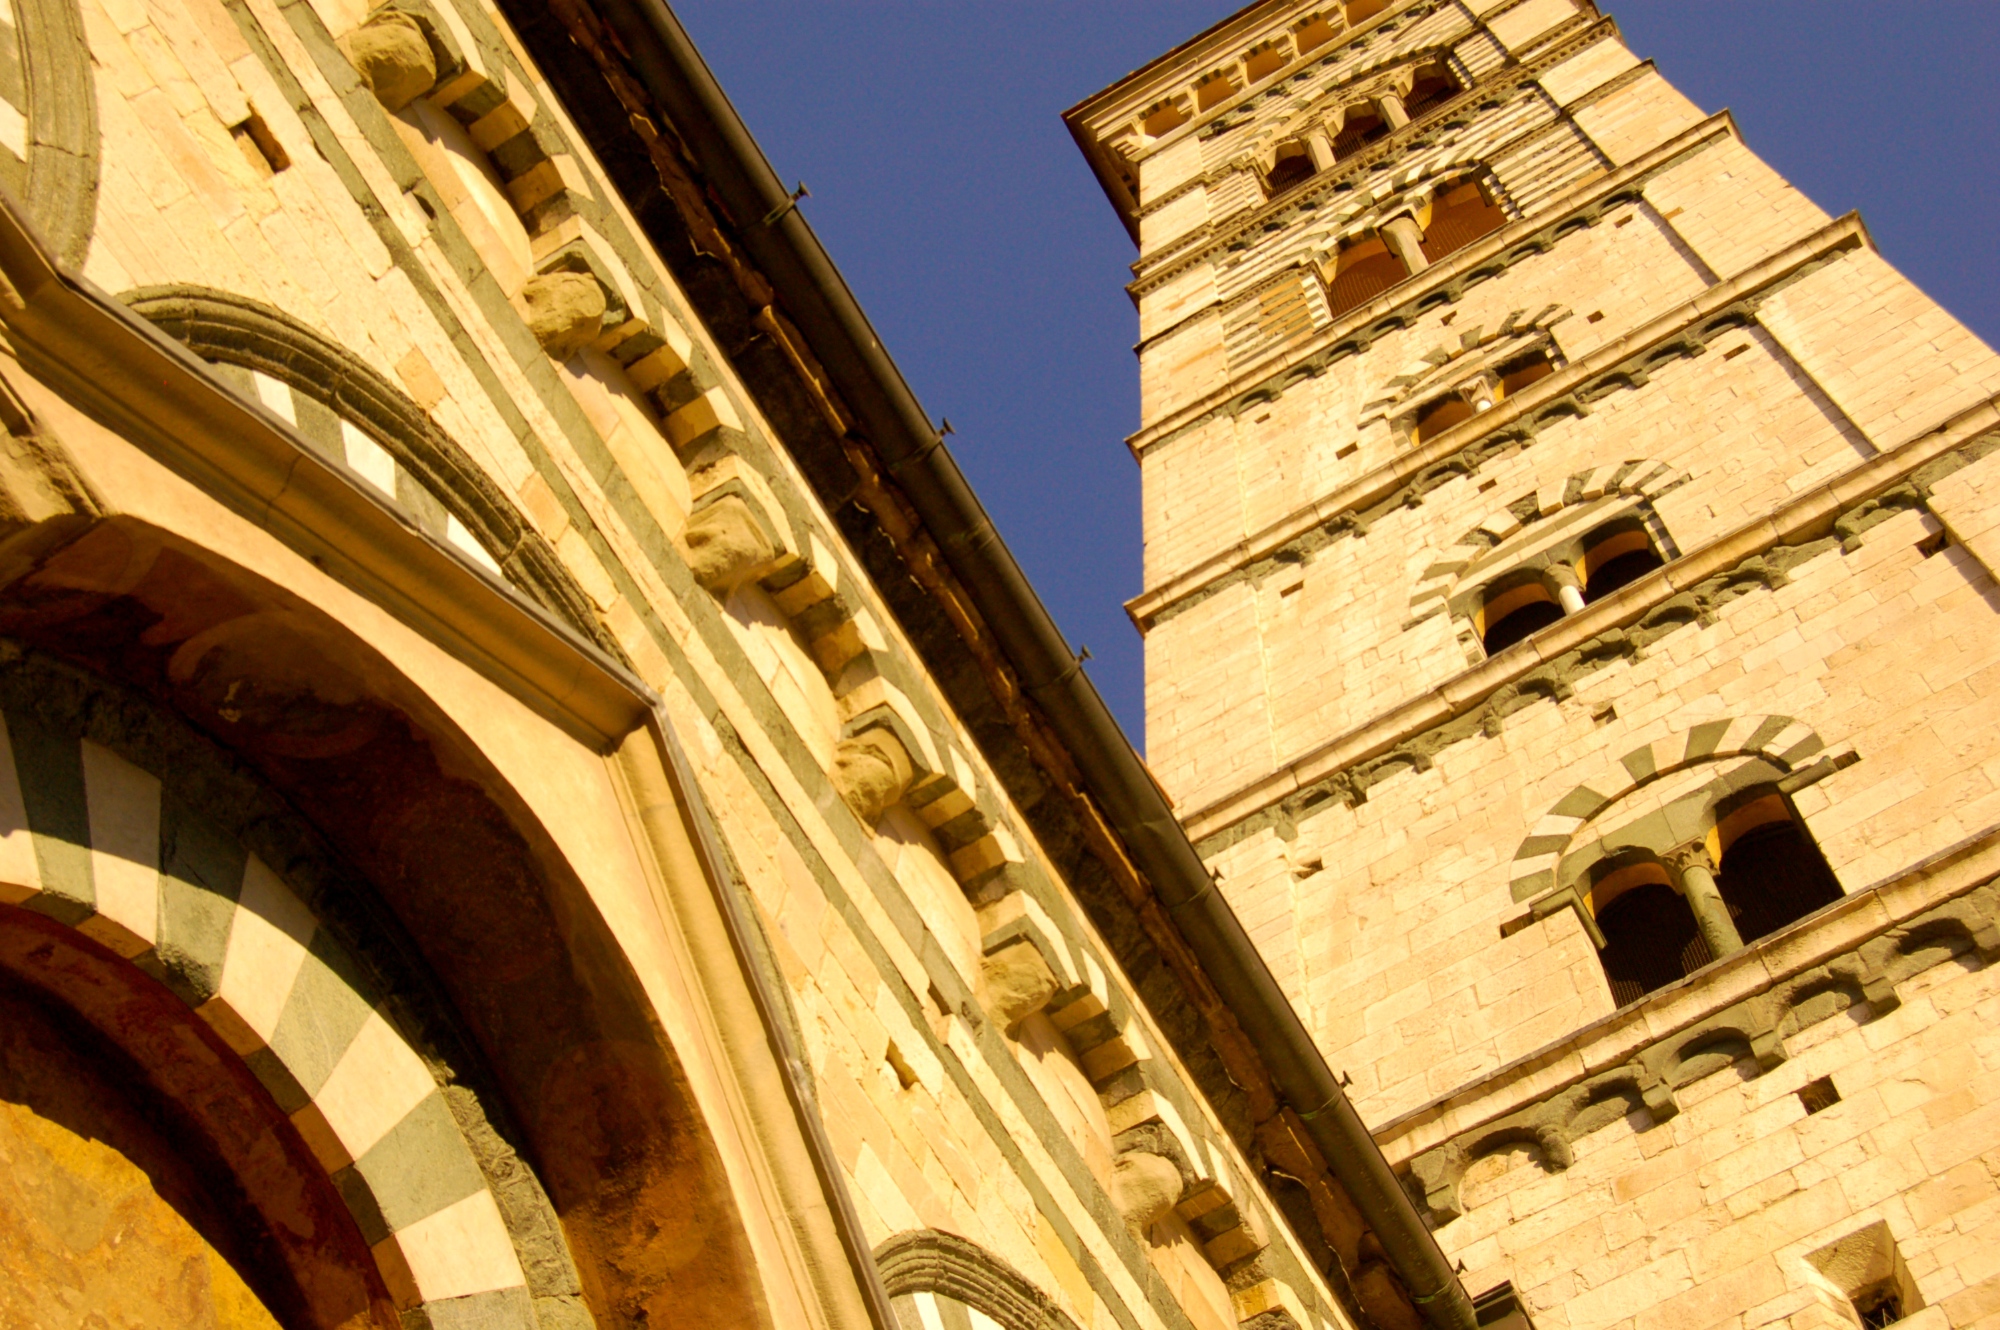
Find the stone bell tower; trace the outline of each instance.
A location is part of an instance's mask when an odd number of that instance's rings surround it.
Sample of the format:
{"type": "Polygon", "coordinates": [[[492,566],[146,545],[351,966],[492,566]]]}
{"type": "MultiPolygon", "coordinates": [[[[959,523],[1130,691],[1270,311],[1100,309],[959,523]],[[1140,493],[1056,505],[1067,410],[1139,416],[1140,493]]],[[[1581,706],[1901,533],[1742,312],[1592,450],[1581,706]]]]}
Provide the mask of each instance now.
{"type": "Polygon", "coordinates": [[[1730,116],[1691,105],[1585,0],[1269,0],[1246,8],[1069,112],[1068,123],[1140,250],[1129,289],[1139,310],[1146,588],[1128,607],[1147,641],[1149,761],[1202,853],[1474,1291],[1509,1283],[1538,1326],[2000,1324],[2000,970],[2000,647],[1999,358],[1882,259],[1858,216],[1830,218],[1751,153],[1730,116]]]}

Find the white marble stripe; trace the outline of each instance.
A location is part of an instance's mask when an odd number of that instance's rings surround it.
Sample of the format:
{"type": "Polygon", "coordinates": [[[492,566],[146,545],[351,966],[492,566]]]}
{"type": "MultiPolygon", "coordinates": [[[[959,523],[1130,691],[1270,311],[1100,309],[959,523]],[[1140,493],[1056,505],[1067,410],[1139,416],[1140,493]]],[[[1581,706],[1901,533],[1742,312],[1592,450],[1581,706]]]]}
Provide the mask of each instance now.
{"type": "Polygon", "coordinates": [[[247,860],[238,908],[234,913],[218,993],[202,1011],[237,1053],[248,1054],[267,1044],[285,1008],[317,926],[312,914],[271,870],[253,855],[247,860]]]}
{"type": "Polygon", "coordinates": [[[96,917],[79,926],[81,930],[128,957],[139,955],[157,943],[159,906],[160,780],[97,744],[84,740],[80,743],[91,841],[90,856],[94,888],[96,917]]]}
{"type": "Polygon", "coordinates": [[[491,554],[472,534],[455,515],[448,515],[447,522],[446,538],[449,543],[467,554],[494,574],[499,575],[502,570],[491,554]]]}
{"type": "Polygon", "coordinates": [[[521,1286],[526,1282],[508,1233],[491,1192],[483,1187],[464,1199],[406,1227],[393,1236],[423,1298],[428,1302],[521,1286]]]}
{"type": "Polygon", "coordinates": [[[258,399],[266,407],[292,425],[297,425],[296,409],[291,387],[259,371],[251,370],[251,375],[258,399]]]}
{"type": "Polygon", "coordinates": [[[371,1013],[312,1101],[351,1159],[359,1159],[438,1086],[424,1063],[378,1011],[371,1013]]]}
{"type": "Polygon", "coordinates": [[[39,868],[11,744],[4,717],[0,717],[0,902],[18,903],[38,893],[41,888],[39,868]]]}
{"type": "Polygon", "coordinates": [[[393,456],[352,423],[343,418],[340,425],[346,464],[365,480],[391,498],[395,496],[396,465],[393,456]]]}

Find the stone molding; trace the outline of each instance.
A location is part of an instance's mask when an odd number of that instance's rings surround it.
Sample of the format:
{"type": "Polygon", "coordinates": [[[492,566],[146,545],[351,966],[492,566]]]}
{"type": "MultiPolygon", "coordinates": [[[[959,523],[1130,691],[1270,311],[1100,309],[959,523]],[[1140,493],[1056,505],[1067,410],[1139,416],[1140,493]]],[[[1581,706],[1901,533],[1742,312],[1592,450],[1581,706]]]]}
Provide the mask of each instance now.
{"type": "Polygon", "coordinates": [[[878,1246],[874,1254],[885,1289],[894,1303],[928,1293],[980,1311],[1007,1330],[1079,1330],[1077,1325],[1052,1298],[1004,1262],[960,1236],[932,1229],[895,1235],[878,1246]]]}
{"type": "Polygon", "coordinates": [[[408,396],[357,356],[286,313],[246,297],[192,285],[137,288],[118,297],[128,307],[203,359],[236,365],[266,375],[319,402],[378,442],[490,552],[510,582],[616,659],[624,654],[548,541],[530,525],[485,471],[408,396]]]}
{"type": "Polygon", "coordinates": [[[1907,439],[1789,502],[1774,513],[1686,555],[1453,678],[1346,733],[1239,792],[1191,813],[1184,823],[1205,859],[1266,826],[1288,837],[1296,819],[1330,797],[1363,802],[1369,785],[1398,769],[1428,770],[1434,753],[1475,733],[1497,734],[1508,714],[1541,700],[1569,697],[1571,679],[1616,660],[1635,658],[1653,642],[1687,623],[1713,623],[1719,607],[1738,596],[1786,584],[1789,569],[1837,546],[1851,551],[1868,528],[1903,511],[1922,507],[1929,485],[2000,446],[2000,397],[1961,412],[1943,423],[1917,427],[1907,439]]]}
{"type": "Polygon", "coordinates": [[[16,0],[15,7],[26,95],[26,180],[23,203],[61,264],[76,271],[83,267],[94,228],[99,187],[101,147],[91,60],[84,21],[77,0],[16,0]]]}
{"type": "Polygon", "coordinates": [[[1891,881],[1859,892],[1595,1024],[1377,1132],[1377,1140],[1436,1138],[1422,1126],[1465,1118],[1526,1089],[1533,1101],[1482,1120],[1418,1151],[1407,1163],[1410,1186],[1437,1226],[1466,1211],[1458,1188],[1467,1168],[1480,1158],[1512,1144],[1529,1143],[1552,1172],[1573,1163],[1572,1142],[1640,1109],[1656,1124],[1677,1115],[1676,1089],[1748,1059],[1761,1075],[1786,1061],[1784,1038],[1843,1012],[1863,1009],[1870,1021],[1900,1006],[1895,986],[1934,967],[1968,955],[1987,965],[2000,958],[2000,833],[1990,832],[1891,881]],[[1954,876],[1960,877],[1943,891],[1924,892],[1925,878],[1954,876]],[[1554,1082],[1538,1068],[1565,1068],[1554,1082]]]}

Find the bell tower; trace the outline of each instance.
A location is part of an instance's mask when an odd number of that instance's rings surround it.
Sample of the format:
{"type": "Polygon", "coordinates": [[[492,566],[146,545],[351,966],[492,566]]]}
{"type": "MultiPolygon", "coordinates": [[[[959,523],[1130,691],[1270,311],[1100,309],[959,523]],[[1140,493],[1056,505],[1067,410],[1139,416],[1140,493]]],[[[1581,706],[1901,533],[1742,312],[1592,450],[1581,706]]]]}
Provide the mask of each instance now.
{"type": "Polygon", "coordinates": [[[1889,266],[1857,216],[1830,217],[1753,155],[1730,116],[1693,106],[1585,0],[1271,0],[1248,7],[1071,110],[1066,121],[1134,239],[1145,532],[1144,591],[1127,606],[1146,640],[1149,763],[1238,912],[1475,1291],[1505,1281],[1541,1325],[1881,1325],[1922,1312],[1943,1327],[1999,1315],[2000,1195],[2000,970],[2000,618],[2000,358],[1889,266]]]}

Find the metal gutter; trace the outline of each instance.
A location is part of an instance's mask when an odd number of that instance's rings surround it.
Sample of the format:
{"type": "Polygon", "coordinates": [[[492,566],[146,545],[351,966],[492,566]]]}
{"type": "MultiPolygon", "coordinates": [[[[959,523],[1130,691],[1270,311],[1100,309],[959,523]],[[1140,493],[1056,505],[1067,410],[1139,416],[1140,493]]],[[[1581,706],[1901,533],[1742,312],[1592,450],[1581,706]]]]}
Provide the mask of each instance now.
{"type": "Polygon", "coordinates": [[[664,0],[596,0],[595,10],[616,32],[633,69],[683,138],[713,194],[737,222],[739,243],[771,286],[828,377],[949,562],[1023,683],[1076,763],[1084,783],[1170,915],[1387,1253],[1388,1262],[1430,1324],[1440,1330],[1477,1330],[1473,1304],[1297,1015],[1213,882],[1161,793],[1083,671],[818,240],[664,0]]]}

